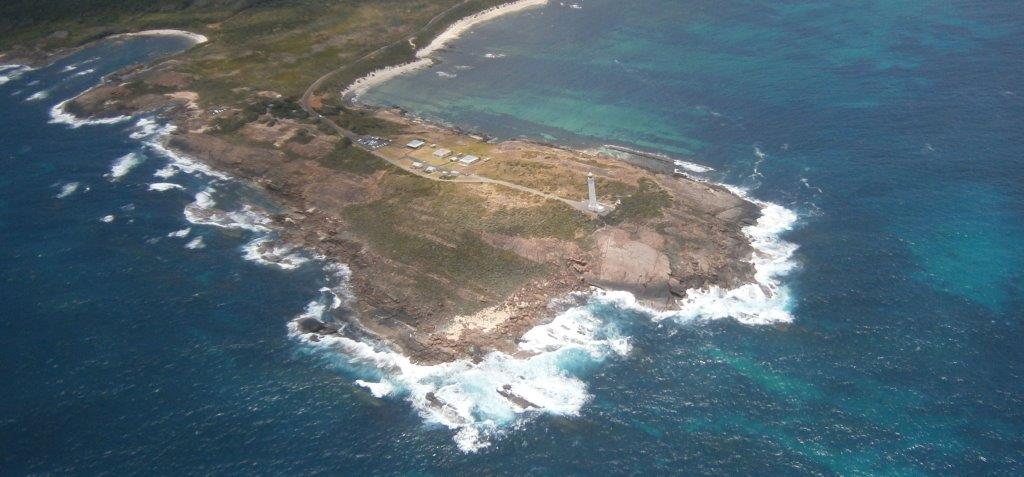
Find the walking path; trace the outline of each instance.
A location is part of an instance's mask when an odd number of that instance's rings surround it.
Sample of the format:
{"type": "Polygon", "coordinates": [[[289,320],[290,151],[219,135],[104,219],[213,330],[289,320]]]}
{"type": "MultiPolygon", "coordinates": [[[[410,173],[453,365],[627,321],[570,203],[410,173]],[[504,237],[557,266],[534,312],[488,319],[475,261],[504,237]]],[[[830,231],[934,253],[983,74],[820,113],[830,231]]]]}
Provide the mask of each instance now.
{"type": "Polygon", "coordinates": [[[349,139],[354,147],[358,147],[365,150],[380,159],[407,172],[429,180],[460,183],[478,183],[499,185],[547,199],[559,201],[585,213],[591,213],[582,201],[569,199],[503,180],[489,178],[473,174],[463,175],[448,179],[441,179],[381,155],[359,143],[360,136],[354,132],[341,127],[331,119],[320,114],[310,106],[309,101],[313,94],[331,77],[343,71],[352,65],[365,60],[399,43],[406,42],[411,43],[413,38],[433,26],[441,18],[470,0],[464,0],[457,4],[436,15],[412,35],[377,49],[348,64],[339,67],[321,76],[310,85],[300,99],[299,104],[304,110],[318,121],[330,127],[340,135],[349,139]]]}

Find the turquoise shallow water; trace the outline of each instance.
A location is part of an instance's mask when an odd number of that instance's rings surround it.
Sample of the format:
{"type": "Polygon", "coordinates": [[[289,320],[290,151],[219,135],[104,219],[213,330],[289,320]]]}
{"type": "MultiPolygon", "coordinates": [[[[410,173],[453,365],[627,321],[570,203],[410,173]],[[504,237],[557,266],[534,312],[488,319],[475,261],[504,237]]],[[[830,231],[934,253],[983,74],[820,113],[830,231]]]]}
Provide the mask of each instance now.
{"type": "Polygon", "coordinates": [[[788,276],[794,321],[784,326],[748,326],[731,319],[678,323],[612,304],[590,304],[605,325],[600,337],[629,337],[629,353],[592,358],[577,350],[555,358],[556,370],[584,385],[586,401],[576,413],[509,421],[475,454],[461,451],[448,428],[425,420],[401,393],[378,399],[354,380],[381,380],[381,373],[290,339],[285,325],[335,282],[315,260],[288,271],[243,260],[245,244],[264,233],[189,223],[181,213],[209,186],[219,208],[262,203],[261,195],[227,180],[183,172],[169,178],[153,177],[169,160],[133,137],[138,119],[105,127],[47,124],[50,107],[118,68],[185,47],[179,40],[149,39],[99,47],[0,85],[0,281],[0,375],[6,384],[0,409],[0,468],[6,476],[33,473],[84,474],[518,474],[1019,475],[1024,467],[1022,271],[1024,147],[1019,130],[1024,121],[1024,23],[1015,5],[992,2],[823,5],[817,3],[699,2],[583,0],[580,10],[553,5],[478,27],[443,54],[441,66],[385,85],[366,99],[503,137],[525,136],[584,146],[612,143],[659,151],[714,167],[711,178],[744,187],[755,197],[788,206],[801,217],[786,239],[797,244],[799,268],[788,276]],[[133,151],[144,159],[117,181],[107,177],[115,160],[133,151]],[[184,190],[148,191],[153,182],[177,182],[184,190]],[[73,181],[79,189],[63,198],[55,197],[73,181]],[[185,248],[200,235],[205,248],[185,248]],[[189,227],[185,239],[167,236],[189,227]],[[24,101],[39,90],[49,97],[24,101]]]}
{"type": "Polygon", "coordinates": [[[681,407],[734,379],[734,393],[706,397],[708,407],[656,422],[709,440],[692,451],[700,456],[707,443],[740,435],[833,472],[985,472],[1018,469],[1020,456],[1020,346],[1024,224],[1023,144],[1018,129],[1024,119],[1022,29],[1018,10],[999,2],[863,2],[856,4],[646,1],[629,3],[593,0],[575,9],[556,4],[482,26],[450,47],[436,67],[383,85],[363,98],[366,102],[400,106],[418,115],[503,137],[525,137],[588,146],[613,143],[670,154],[716,168],[709,177],[749,189],[753,196],[787,206],[800,214],[800,224],[786,237],[799,245],[800,268],[789,280],[795,295],[795,323],[786,330],[749,328],[718,333],[722,323],[686,327],[680,334],[711,334],[686,348],[719,375],[694,382],[679,373],[712,373],[709,369],[667,372],[674,360],[660,353],[653,380],[672,389],[681,407]]]}

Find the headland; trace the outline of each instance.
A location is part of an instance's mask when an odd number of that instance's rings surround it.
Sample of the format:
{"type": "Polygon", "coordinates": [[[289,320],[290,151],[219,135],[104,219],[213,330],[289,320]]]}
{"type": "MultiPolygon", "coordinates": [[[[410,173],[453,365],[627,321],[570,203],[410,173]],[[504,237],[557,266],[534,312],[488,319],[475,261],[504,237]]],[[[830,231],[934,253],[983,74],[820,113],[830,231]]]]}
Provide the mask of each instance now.
{"type": "MultiPolygon", "coordinates": [[[[300,247],[350,268],[353,320],[419,363],[435,363],[482,356],[492,351],[518,353],[517,341],[529,330],[554,318],[552,300],[597,288],[628,291],[647,307],[669,311],[694,290],[733,289],[755,282],[754,251],[744,229],[756,224],[760,208],[724,187],[677,174],[650,171],[597,151],[582,151],[528,141],[492,141],[410,117],[400,111],[371,109],[355,105],[347,100],[388,75],[379,70],[407,60],[427,67],[429,55],[476,23],[544,1],[528,0],[504,5],[485,2],[437,2],[429,11],[407,14],[398,32],[388,32],[387,41],[366,45],[372,33],[356,27],[325,40],[322,30],[286,38],[238,38],[231,33],[231,19],[206,26],[195,48],[167,60],[112,74],[101,84],[55,108],[55,118],[108,122],[145,114],[160,114],[174,126],[163,146],[223,173],[254,185],[275,201],[280,210],[266,226],[277,228],[287,247],[300,247]],[[260,78],[260,71],[328,64],[316,51],[277,56],[253,51],[260,44],[307,38],[307,48],[336,51],[334,43],[356,42],[366,54],[349,56],[344,67],[282,74],[279,70],[260,78]],[[599,211],[588,206],[588,176],[593,178],[599,211]]],[[[338,332],[333,324],[305,320],[299,330],[315,339],[338,332]]],[[[255,250],[267,260],[279,259],[272,243],[255,250]]],[[[376,10],[361,13],[376,20],[376,10]]]]}

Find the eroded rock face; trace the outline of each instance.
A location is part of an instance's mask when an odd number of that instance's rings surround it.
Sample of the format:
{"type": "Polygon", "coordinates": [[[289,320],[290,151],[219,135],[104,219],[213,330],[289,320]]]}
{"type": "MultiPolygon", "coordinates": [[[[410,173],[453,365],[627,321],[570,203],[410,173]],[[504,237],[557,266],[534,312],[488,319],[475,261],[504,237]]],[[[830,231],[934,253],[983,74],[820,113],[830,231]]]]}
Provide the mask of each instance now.
{"type": "MultiPolygon", "coordinates": [[[[350,284],[358,302],[354,305],[362,326],[393,343],[416,362],[433,363],[483,355],[491,349],[514,353],[519,336],[555,315],[547,306],[550,299],[593,286],[632,292],[646,306],[659,309],[675,308],[675,300],[691,288],[738,285],[752,278],[752,268],[747,261],[752,251],[740,229],[756,217],[757,209],[722,189],[690,181],[664,185],[673,195],[673,202],[657,217],[637,223],[601,226],[589,236],[572,239],[544,238],[480,232],[481,241],[551,268],[547,275],[523,283],[517,291],[505,296],[470,296],[481,308],[495,311],[478,315],[459,315],[452,303],[453,297],[466,298],[464,284],[438,280],[438,272],[394,259],[367,242],[346,221],[343,211],[350,205],[376,200],[383,173],[356,175],[325,167],[313,159],[281,149],[239,145],[220,137],[195,132],[172,135],[168,145],[211,166],[264,187],[284,208],[278,220],[283,239],[349,265],[352,271],[350,284]],[[417,294],[416,280],[429,280],[445,291],[427,295],[417,294]],[[458,332],[451,325],[462,318],[458,332]]],[[[325,334],[321,325],[310,322],[306,328],[312,333],[325,334]]]]}
{"type": "Polygon", "coordinates": [[[645,302],[654,303],[664,306],[670,300],[668,284],[672,270],[669,258],[663,250],[665,241],[661,236],[644,229],[632,233],[620,227],[606,227],[597,231],[594,235],[595,246],[589,272],[586,277],[589,282],[604,288],[617,289],[629,291],[645,302]]]}
{"type": "MultiPolygon", "coordinates": [[[[194,92],[141,93],[123,82],[98,86],[69,103],[69,111],[84,116],[107,117],[147,110],[168,111],[180,131],[167,139],[168,147],[265,190],[280,208],[273,218],[283,240],[351,267],[350,286],[357,299],[353,307],[362,327],[390,341],[416,362],[433,363],[482,356],[492,349],[515,353],[518,339],[529,329],[554,317],[549,301],[593,286],[630,291],[646,306],[669,310],[688,289],[717,285],[729,288],[751,280],[753,271],[748,261],[752,251],[741,230],[758,216],[758,208],[720,187],[651,173],[601,157],[580,157],[579,152],[538,144],[518,142],[498,145],[496,151],[534,157],[545,168],[549,161],[580,175],[592,171],[604,178],[635,186],[640,179],[654,181],[673,198],[658,216],[610,224],[594,216],[573,235],[516,234],[476,224],[455,232],[473,235],[483,244],[524,259],[522,267],[538,263],[543,272],[510,271],[510,285],[500,289],[486,289],[446,277],[443,272],[391,252],[358,231],[344,211],[352,206],[387,198],[387,179],[405,174],[393,168],[360,173],[329,166],[339,138],[321,131],[308,122],[264,115],[230,133],[213,128],[217,117],[200,109],[194,92]],[[433,284],[427,291],[418,284],[433,284]]],[[[446,199],[487,210],[526,208],[544,201],[490,185],[461,185],[457,195],[448,190],[446,199]]],[[[445,236],[432,231],[439,213],[415,200],[398,203],[412,212],[406,219],[409,233],[445,248],[445,236]]],[[[469,140],[458,132],[397,118],[401,125],[419,132],[428,129],[443,143],[469,140]]],[[[337,327],[312,318],[298,320],[298,331],[318,338],[337,332],[337,327]]],[[[164,88],[186,87],[192,77],[166,73],[152,77],[152,85],[164,88]]],[[[403,181],[408,188],[420,185],[403,181]]]]}
{"type": "Polygon", "coordinates": [[[295,321],[297,329],[300,333],[314,333],[322,330],[326,326],[323,322],[311,317],[305,317],[295,321]]]}

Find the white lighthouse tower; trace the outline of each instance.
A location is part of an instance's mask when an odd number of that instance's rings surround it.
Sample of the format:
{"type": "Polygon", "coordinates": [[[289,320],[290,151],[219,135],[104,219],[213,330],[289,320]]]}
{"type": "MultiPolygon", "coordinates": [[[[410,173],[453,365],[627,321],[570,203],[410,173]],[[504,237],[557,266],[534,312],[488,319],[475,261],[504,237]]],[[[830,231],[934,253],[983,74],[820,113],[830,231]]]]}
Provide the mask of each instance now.
{"type": "Polygon", "coordinates": [[[596,186],[594,177],[592,173],[588,173],[588,199],[587,208],[592,211],[599,213],[604,212],[605,208],[606,207],[598,202],[596,192],[596,186]]]}

